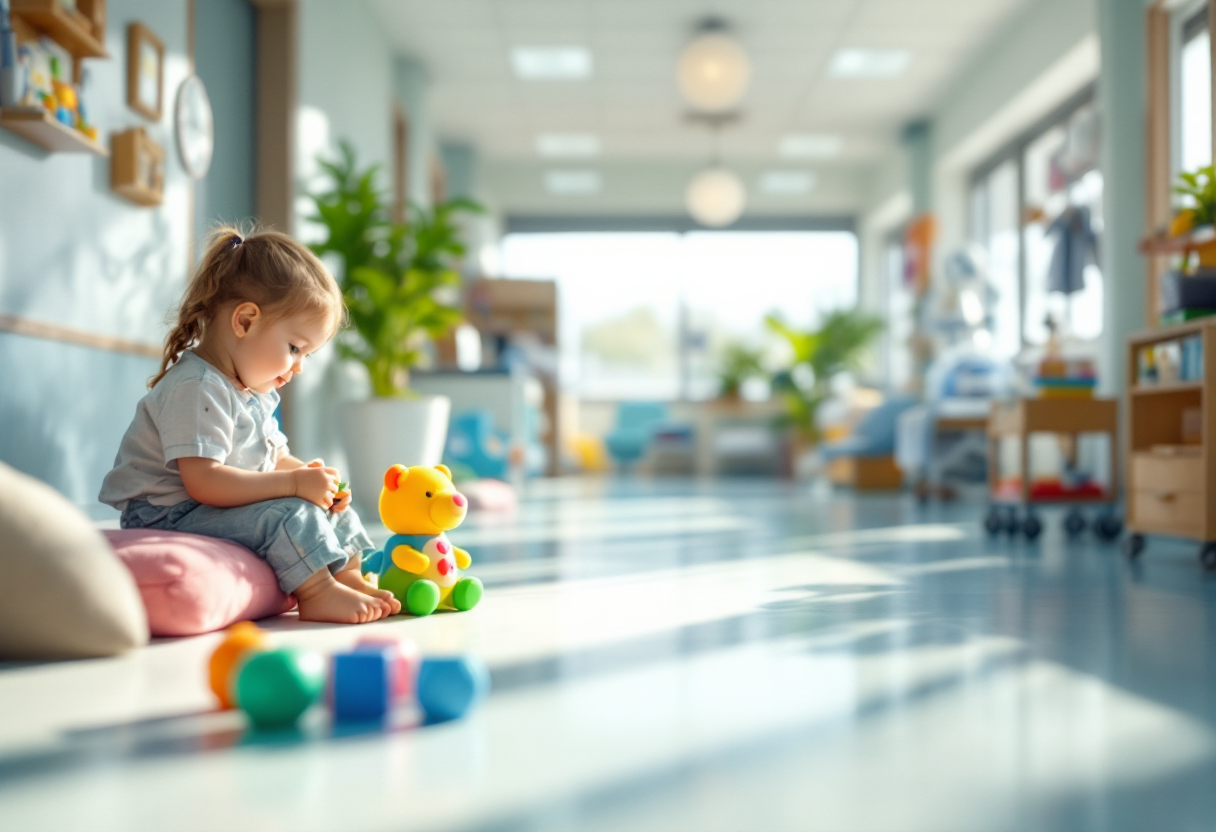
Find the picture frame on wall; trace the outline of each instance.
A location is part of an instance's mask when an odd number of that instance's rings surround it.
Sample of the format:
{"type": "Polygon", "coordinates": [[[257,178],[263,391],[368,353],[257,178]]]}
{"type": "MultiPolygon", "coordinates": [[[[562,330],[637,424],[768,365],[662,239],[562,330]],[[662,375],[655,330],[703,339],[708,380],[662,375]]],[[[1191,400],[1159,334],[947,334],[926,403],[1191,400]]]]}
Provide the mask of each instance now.
{"type": "Polygon", "coordinates": [[[149,120],[160,121],[163,111],[164,44],[148,27],[140,23],[133,23],[128,27],[127,50],[127,105],[149,120]]]}

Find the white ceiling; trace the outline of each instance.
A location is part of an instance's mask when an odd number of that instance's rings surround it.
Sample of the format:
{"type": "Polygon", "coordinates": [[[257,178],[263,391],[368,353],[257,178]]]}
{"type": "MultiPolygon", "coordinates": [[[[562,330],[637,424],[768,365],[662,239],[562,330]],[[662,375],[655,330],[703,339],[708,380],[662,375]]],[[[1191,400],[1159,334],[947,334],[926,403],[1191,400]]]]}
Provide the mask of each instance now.
{"type": "Polygon", "coordinates": [[[874,158],[890,147],[903,123],[932,111],[953,80],[1026,0],[595,0],[370,0],[398,50],[421,61],[430,75],[432,118],[441,137],[471,141],[489,161],[535,160],[538,133],[592,133],[599,136],[603,160],[705,160],[711,144],[704,129],[687,124],[675,80],[676,57],[700,19],[712,13],[727,19],[753,61],[753,84],[743,103],[744,122],[724,132],[721,147],[725,160],[777,161],[780,138],[791,133],[837,133],[846,139],[837,164],[847,165],[874,158]],[[588,46],[595,62],[592,78],[576,81],[523,81],[516,78],[509,63],[512,46],[588,46]],[[908,70],[895,80],[829,79],[825,70],[834,51],[844,47],[907,48],[913,53],[908,70]]]}

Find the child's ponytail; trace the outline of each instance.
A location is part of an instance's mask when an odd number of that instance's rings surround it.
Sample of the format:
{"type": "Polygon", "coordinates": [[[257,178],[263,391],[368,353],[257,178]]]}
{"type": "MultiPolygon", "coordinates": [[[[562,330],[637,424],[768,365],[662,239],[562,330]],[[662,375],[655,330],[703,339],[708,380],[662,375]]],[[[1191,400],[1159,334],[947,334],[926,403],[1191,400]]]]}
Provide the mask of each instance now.
{"type": "Polygon", "coordinates": [[[222,306],[231,301],[256,303],[269,315],[280,316],[306,311],[330,316],[330,336],[344,324],[345,310],[340,291],[333,278],[311,251],[285,234],[273,231],[257,231],[246,234],[236,227],[223,226],[215,228],[208,237],[205,254],[188,283],[173,326],[167,336],[160,371],[149,380],[149,387],[155,386],[186,350],[195,346],[202,340],[205,330],[222,306]]]}

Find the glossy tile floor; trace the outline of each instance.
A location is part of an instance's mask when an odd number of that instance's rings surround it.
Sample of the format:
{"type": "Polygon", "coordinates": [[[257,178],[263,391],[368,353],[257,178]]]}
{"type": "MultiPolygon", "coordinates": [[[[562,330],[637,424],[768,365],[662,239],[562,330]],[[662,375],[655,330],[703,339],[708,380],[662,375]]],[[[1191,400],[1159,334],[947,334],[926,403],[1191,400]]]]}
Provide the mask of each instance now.
{"type": "Polygon", "coordinates": [[[211,713],[203,668],[218,636],[161,642],[124,659],[0,667],[0,830],[28,830],[792,830],[966,830],[1211,830],[1216,822],[1216,579],[1201,572],[1192,546],[1153,540],[1139,565],[1091,539],[1066,544],[1055,517],[1037,545],[982,537],[976,505],[923,508],[902,496],[864,497],[767,481],[572,481],[535,483],[521,512],[511,520],[474,519],[452,537],[471,551],[489,592],[477,611],[349,628],[303,625],[288,617],[272,623],[278,641],[332,650],[374,630],[413,636],[426,651],[476,650],[493,669],[494,694],[472,718],[423,728],[404,712],[383,732],[333,730],[319,710],[297,736],[245,735],[238,715],[211,713]]]}

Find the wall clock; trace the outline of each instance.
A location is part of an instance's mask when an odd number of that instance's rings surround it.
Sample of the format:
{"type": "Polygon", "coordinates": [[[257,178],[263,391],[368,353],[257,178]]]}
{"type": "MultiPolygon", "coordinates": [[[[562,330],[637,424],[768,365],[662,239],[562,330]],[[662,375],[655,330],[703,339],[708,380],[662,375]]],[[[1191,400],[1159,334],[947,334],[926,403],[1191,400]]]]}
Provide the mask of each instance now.
{"type": "Polygon", "coordinates": [[[177,95],[175,113],[176,141],[181,161],[187,172],[192,178],[199,179],[205,176],[211,163],[214,146],[214,128],[211,104],[204,84],[198,76],[192,74],[182,83],[177,95]]]}

